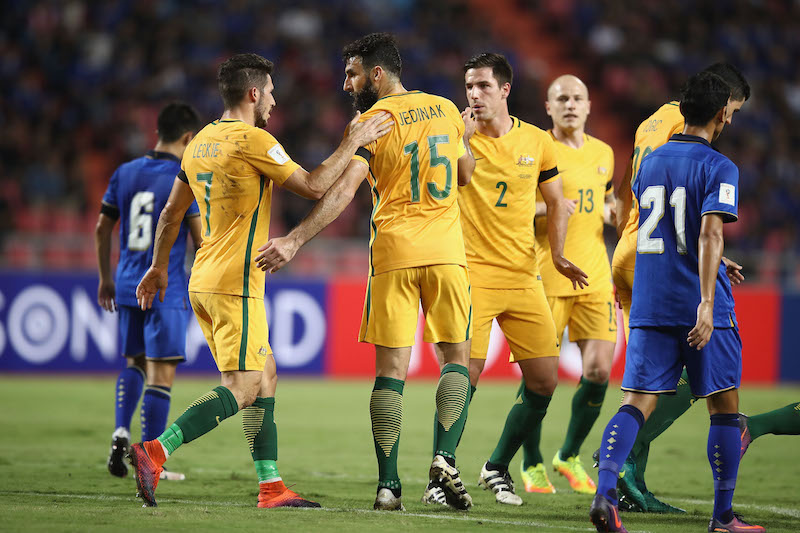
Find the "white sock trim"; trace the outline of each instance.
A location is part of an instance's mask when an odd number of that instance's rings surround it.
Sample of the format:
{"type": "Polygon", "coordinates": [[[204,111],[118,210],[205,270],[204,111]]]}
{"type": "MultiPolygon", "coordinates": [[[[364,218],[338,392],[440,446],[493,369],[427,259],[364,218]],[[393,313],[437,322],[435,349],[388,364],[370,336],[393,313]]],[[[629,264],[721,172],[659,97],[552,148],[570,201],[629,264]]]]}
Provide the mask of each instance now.
{"type": "Polygon", "coordinates": [[[278,477],[270,478],[264,481],[259,481],[259,484],[272,483],[279,481],[283,480],[282,479],[279,475],[278,477]]]}
{"type": "Polygon", "coordinates": [[[160,441],[158,441],[161,446],[165,456],[165,458],[168,458],[170,454],[165,445],[159,440],[160,441]]]}

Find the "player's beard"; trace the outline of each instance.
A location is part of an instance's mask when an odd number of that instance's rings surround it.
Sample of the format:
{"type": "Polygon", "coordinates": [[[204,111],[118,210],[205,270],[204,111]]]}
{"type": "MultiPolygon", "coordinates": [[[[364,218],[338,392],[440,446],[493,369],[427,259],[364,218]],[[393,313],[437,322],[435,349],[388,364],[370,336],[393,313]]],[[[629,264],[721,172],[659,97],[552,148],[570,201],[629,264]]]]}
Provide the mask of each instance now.
{"type": "Polygon", "coordinates": [[[376,103],[378,99],[378,93],[370,79],[368,79],[365,85],[359,92],[353,92],[353,106],[355,110],[364,113],[376,103]]]}
{"type": "Polygon", "coordinates": [[[255,105],[254,112],[254,123],[255,127],[260,128],[266,128],[267,122],[264,116],[267,109],[265,97],[263,91],[258,103],[255,105]]]}

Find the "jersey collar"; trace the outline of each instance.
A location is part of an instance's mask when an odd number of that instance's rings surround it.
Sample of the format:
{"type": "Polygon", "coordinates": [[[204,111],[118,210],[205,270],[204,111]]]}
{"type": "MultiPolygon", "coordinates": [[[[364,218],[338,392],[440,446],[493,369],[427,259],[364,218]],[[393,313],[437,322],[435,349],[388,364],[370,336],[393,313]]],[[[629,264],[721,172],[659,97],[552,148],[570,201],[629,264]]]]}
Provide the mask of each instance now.
{"type": "Polygon", "coordinates": [[[170,153],[160,151],[150,150],[146,153],[146,156],[155,159],[165,159],[174,161],[179,163],[181,162],[180,158],[179,158],[174,155],[170,153]]]}
{"type": "Polygon", "coordinates": [[[669,140],[679,142],[689,142],[703,144],[711,148],[713,148],[711,144],[705,139],[701,137],[697,136],[681,134],[679,133],[671,136],[669,140]]]}

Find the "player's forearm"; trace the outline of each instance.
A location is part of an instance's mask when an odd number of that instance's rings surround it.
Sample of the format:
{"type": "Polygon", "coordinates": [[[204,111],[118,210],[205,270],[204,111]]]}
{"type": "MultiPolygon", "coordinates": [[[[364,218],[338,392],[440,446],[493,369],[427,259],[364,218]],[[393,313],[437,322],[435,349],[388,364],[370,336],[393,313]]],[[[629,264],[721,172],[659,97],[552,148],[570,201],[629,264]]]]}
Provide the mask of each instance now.
{"type": "Polygon", "coordinates": [[[152,266],[165,269],[168,267],[170,251],[176,240],[179,234],[184,213],[178,213],[169,201],[159,216],[155,237],[152,266]]]}
{"type": "Polygon", "coordinates": [[[604,223],[608,225],[615,226],[616,218],[616,203],[613,198],[613,196],[609,196],[607,200],[604,204],[604,223]]]}
{"type": "Polygon", "coordinates": [[[111,248],[111,233],[99,223],[95,231],[95,243],[98,266],[99,277],[101,281],[107,280],[111,280],[110,254],[111,248]]]}
{"type": "Polygon", "coordinates": [[[546,203],[547,228],[548,234],[548,239],[550,246],[553,260],[563,257],[564,244],[567,232],[568,216],[566,207],[562,201],[552,201],[546,203]]]}
{"type": "Polygon", "coordinates": [[[335,185],[318,201],[312,210],[287,236],[295,242],[297,248],[301,247],[315,236],[337,218],[346,207],[352,201],[355,191],[350,191],[339,185],[342,179],[335,185]]]}
{"type": "Polygon", "coordinates": [[[458,186],[464,186],[470,183],[472,175],[476,166],[476,162],[468,141],[464,140],[464,144],[466,148],[466,153],[458,159],[458,186]]]}
{"type": "Polygon", "coordinates": [[[310,190],[317,195],[317,198],[321,198],[343,172],[346,167],[359,147],[359,146],[348,137],[343,139],[337,150],[317,167],[309,173],[307,183],[310,190]]]}
{"type": "Polygon", "coordinates": [[[701,232],[698,241],[698,271],[700,283],[701,301],[708,302],[713,302],[715,297],[716,281],[723,254],[724,246],[724,240],[721,233],[707,233],[701,232]]]}
{"type": "Polygon", "coordinates": [[[547,206],[546,202],[536,202],[535,206],[535,217],[539,217],[546,216],[547,214],[547,206]]]}

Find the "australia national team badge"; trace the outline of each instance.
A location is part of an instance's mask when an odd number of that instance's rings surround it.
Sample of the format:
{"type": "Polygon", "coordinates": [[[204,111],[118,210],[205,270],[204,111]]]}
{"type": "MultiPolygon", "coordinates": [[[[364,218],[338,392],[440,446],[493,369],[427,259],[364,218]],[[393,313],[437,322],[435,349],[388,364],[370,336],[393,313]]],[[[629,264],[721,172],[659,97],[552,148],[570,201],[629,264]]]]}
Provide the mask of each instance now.
{"type": "Polygon", "coordinates": [[[533,166],[535,162],[535,158],[532,157],[527,155],[521,155],[518,160],[516,164],[518,165],[516,166],[533,166]]]}
{"type": "Polygon", "coordinates": [[[598,174],[599,174],[602,176],[607,176],[608,172],[608,169],[604,167],[600,166],[597,169],[598,174]]]}

